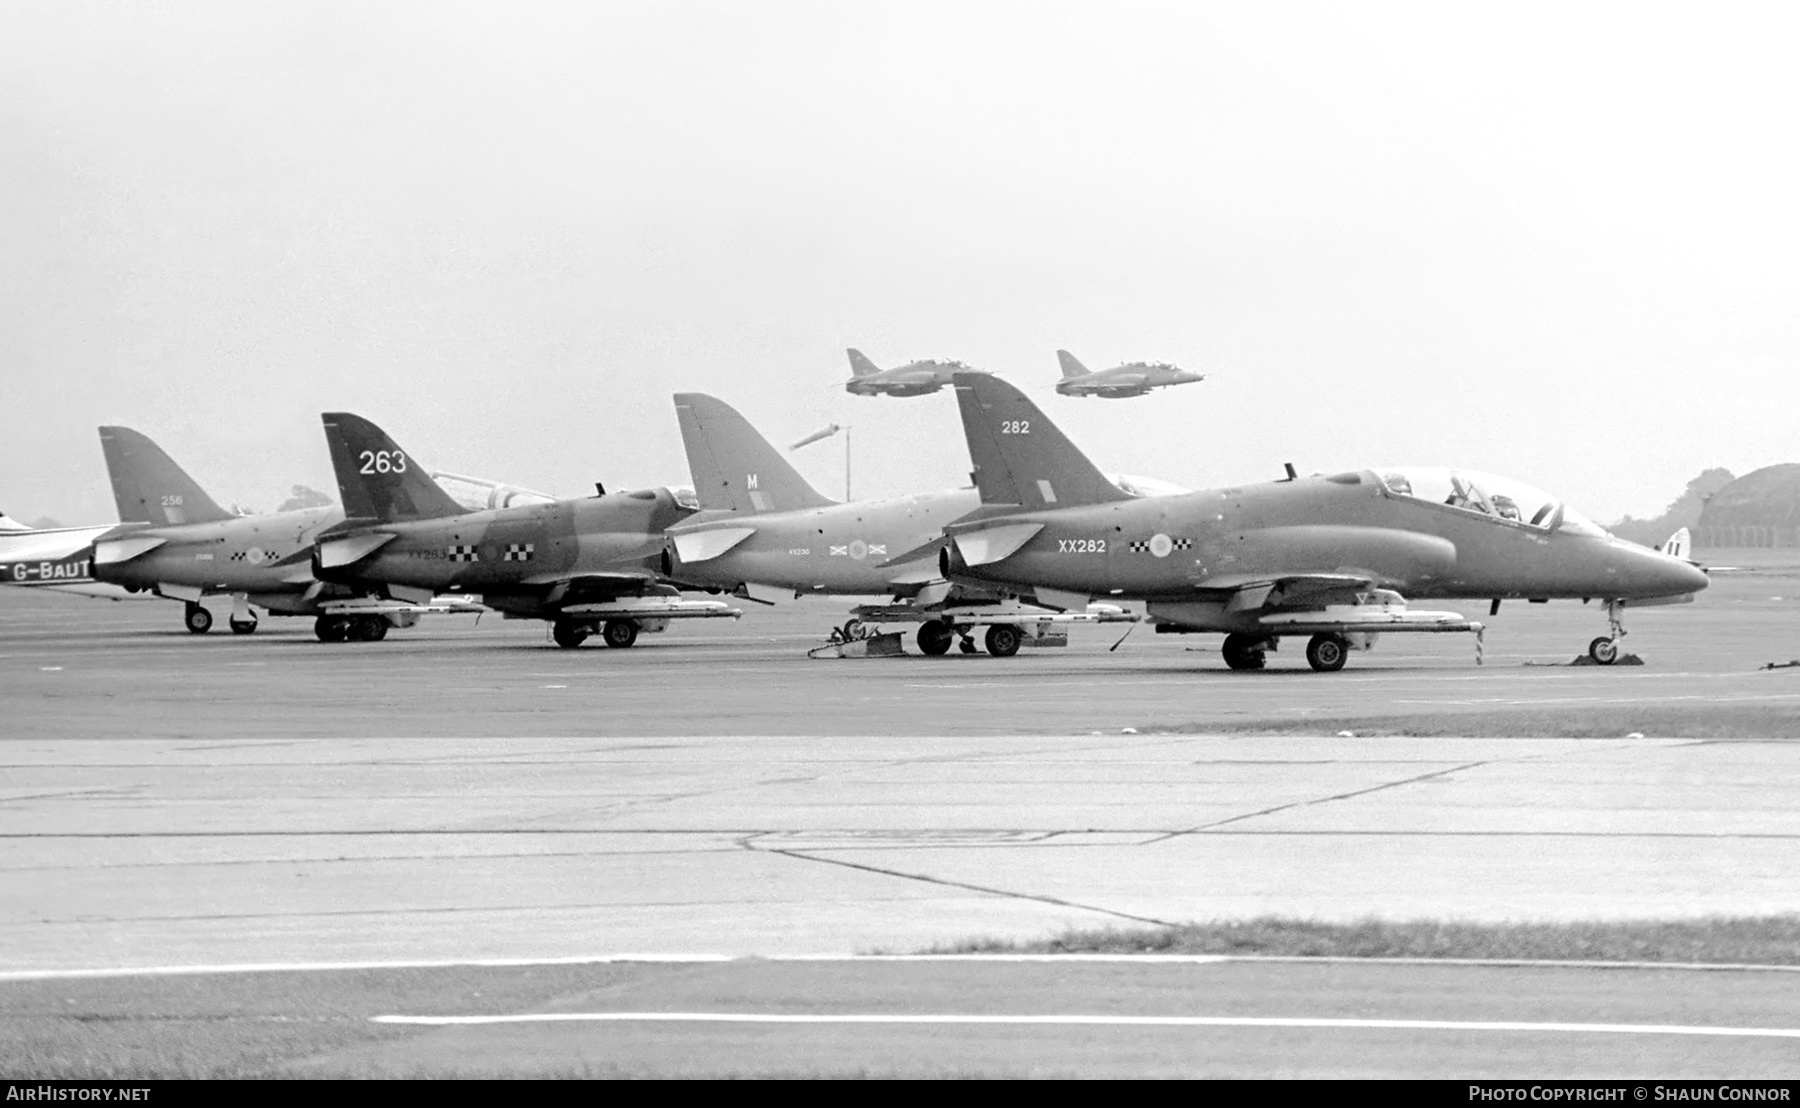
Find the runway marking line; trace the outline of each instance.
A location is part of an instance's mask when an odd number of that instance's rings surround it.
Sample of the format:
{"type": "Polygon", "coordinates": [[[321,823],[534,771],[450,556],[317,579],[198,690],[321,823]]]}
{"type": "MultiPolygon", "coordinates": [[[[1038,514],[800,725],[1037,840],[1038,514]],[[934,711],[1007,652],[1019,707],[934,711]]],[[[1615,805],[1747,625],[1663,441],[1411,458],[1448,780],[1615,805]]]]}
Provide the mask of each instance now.
{"type": "Polygon", "coordinates": [[[385,1024],[448,1026],[588,1022],[919,1025],[961,1025],[1304,1028],[1354,1030],[1414,1030],[1574,1034],[1616,1034],[1774,1038],[1800,1038],[1800,1029],[1780,1028],[1499,1021],[1201,1016],[1139,1016],[1104,1014],[993,1015],[983,1014],[828,1014],[688,1012],[581,1012],[448,1016],[377,1015],[370,1022],[385,1024]]]}
{"type": "Polygon", "coordinates": [[[737,961],[779,963],[936,963],[959,962],[1010,964],[1138,964],[1161,965],[1295,964],[1397,966],[1439,966],[1465,968],[1639,970],[1800,973],[1800,965],[1786,964],[1448,958],[1195,954],[1020,953],[910,954],[855,954],[809,953],[764,956],[689,952],[649,953],[522,958],[211,964],[0,971],[0,984],[52,980],[100,979],[143,976],[175,976],[411,969],[499,968],[628,964],[717,964],[737,961]]]}

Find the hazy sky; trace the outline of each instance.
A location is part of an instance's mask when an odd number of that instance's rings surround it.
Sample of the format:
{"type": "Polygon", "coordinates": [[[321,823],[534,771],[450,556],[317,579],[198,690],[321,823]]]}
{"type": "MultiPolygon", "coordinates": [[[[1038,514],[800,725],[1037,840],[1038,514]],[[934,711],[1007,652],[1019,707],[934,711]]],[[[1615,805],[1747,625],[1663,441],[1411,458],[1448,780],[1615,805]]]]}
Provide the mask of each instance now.
{"type": "MultiPolygon", "coordinates": [[[[1599,519],[1656,513],[1701,469],[1800,461],[1800,14],[1793,5],[926,3],[178,3],[7,0],[0,8],[1,509],[83,523],[114,518],[95,426],[116,421],[151,434],[221,501],[271,508],[295,481],[334,491],[317,413],[341,407],[376,419],[423,462],[561,493],[687,480],[670,393],[718,394],[783,444],[831,420],[853,426],[857,495],[866,497],[966,484],[968,460],[950,393],[905,400],[848,397],[846,345],[885,365],[920,356],[957,357],[1024,385],[1101,467],[1202,487],[1397,461],[1461,465],[1533,480],[1599,519]],[[1096,368],[1149,356],[1211,375],[1206,382],[1120,402],[1052,394],[1059,345],[1096,368]]],[[[825,492],[842,494],[842,449],[828,442],[795,456],[825,492]]]]}

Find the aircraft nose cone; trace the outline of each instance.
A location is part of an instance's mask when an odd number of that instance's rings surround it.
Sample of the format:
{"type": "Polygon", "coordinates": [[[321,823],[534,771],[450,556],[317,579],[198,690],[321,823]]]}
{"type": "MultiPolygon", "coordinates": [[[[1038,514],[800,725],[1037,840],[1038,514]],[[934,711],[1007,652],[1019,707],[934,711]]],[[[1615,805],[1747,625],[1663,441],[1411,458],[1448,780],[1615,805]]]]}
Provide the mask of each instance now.
{"type": "Polygon", "coordinates": [[[1710,582],[1708,576],[1700,569],[1685,560],[1650,550],[1639,556],[1630,572],[1639,596],[1663,596],[1693,593],[1707,588],[1710,582]]]}
{"type": "Polygon", "coordinates": [[[1710,578],[1701,568],[1682,562],[1674,568],[1682,582],[1680,586],[1680,591],[1687,592],[1696,592],[1707,588],[1710,583],[1710,578]]]}

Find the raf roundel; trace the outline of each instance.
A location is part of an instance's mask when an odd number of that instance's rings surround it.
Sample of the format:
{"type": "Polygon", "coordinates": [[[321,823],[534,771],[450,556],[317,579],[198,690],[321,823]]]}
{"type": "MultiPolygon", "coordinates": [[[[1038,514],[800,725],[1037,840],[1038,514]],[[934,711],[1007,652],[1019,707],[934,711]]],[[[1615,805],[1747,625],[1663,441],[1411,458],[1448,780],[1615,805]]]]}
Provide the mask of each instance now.
{"type": "Polygon", "coordinates": [[[869,548],[865,541],[860,538],[852,541],[849,545],[849,556],[853,559],[859,561],[864,560],[869,552],[869,548]]]}
{"type": "Polygon", "coordinates": [[[1156,558],[1166,558],[1172,551],[1175,545],[1170,537],[1164,533],[1157,533],[1149,540],[1149,552],[1156,558]]]}

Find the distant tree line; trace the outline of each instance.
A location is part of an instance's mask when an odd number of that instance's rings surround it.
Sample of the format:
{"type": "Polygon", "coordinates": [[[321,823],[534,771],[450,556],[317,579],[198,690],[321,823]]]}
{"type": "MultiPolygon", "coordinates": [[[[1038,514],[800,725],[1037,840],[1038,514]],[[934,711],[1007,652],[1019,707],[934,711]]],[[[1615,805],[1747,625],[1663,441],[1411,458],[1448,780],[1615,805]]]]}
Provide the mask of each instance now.
{"type": "Polygon", "coordinates": [[[1658,546],[1681,527],[1699,528],[1701,515],[1709,498],[1736,479],[1731,471],[1721,466],[1705,470],[1689,482],[1684,492],[1657,517],[1640,521],[1628,515],[1610,528],[1615,535],[1648,546],[1658,546]]]}

